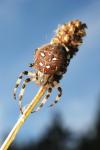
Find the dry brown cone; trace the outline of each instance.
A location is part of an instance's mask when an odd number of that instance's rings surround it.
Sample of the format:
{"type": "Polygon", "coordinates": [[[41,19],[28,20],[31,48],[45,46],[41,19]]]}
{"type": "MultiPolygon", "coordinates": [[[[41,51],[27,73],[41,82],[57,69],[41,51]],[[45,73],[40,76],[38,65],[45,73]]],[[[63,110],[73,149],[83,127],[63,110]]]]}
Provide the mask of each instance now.
{"type": "Polygon", "coordinates": [[[72,58],[76,51],[77,52],[78,50],[78,46],[83,42],[82,37],[84,37],[86,35],[85,28],[87,28],[86,24],[81,22],[82,21],[76,20],[72,20],[74,21],[70,21],[69,23],[66,23],[58,27],[57,31],[56,29],[56,33],[55,37],[52,38],[51,43],[52,44],[60,44],[64,45],[64,46],[69,48],[71,52],[71,54],[72,58]]]}

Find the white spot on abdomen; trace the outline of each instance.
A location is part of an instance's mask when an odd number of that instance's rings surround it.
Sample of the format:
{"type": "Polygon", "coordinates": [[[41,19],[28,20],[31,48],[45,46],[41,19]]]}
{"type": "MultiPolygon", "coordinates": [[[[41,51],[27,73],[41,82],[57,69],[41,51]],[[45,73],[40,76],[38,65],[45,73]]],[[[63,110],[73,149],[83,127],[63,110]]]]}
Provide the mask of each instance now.
{"type": "Polygon", "coordinates": [[[53,58],[52,60],[57,60],[57,58],[53,58]]]}
{"type": "Polygon", "coordinates": [[[40,64],[39,62],[40,66],[44,66],[43,65],[40,61],[40,64]]]}
{"type": "Polygon", "coordinates": [[[50,67],[50,66],[49,64],[48,66],[45,67],[49,69],[50,67]]]}
{"type": "Polygon", "coordinates": [[[44,57],[46,55],[42,52],[41,51],[41,56],[44,57]]]}

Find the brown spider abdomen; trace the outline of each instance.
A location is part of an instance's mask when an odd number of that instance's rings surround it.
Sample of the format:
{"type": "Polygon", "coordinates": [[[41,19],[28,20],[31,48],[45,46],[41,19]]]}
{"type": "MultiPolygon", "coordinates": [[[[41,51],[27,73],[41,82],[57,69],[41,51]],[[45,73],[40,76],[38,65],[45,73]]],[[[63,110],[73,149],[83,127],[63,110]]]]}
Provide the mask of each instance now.
{"type": "Polygon", "coordinates": [[[44,46],[40,48],[39,47],[36,51],[35,58],[34,68],[35,68],[41,72],[46,74],[50,74],[50,75],[54,74],[58,72],[58,73],[60,72],[64,72],[64,68],[66,68],[67,60],[67,53],[65,49],[62,45],[56,44],[49,44],[44,46]]]}

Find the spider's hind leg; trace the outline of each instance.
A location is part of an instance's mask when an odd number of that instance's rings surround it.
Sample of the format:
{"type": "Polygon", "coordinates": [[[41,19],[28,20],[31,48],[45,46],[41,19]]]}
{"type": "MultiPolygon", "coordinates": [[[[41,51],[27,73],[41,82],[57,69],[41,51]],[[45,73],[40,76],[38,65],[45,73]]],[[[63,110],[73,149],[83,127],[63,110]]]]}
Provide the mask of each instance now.
{"type": "Polygon", "coordinates": [[[57,88],[58,93],[55,100],[49,107],[51,107],[55,105],[60,99],[62,95],[62,89],[57,81],[54,81],[53,84],[55,88],[57,88]]]}
{"type": "Polygon", "coordinates": [[[24,71],[21,73],[20,74],[16,82],[15,87],[13,93],[14,99],[16,99],[16,93],[17,89],[19,86],[23,78],[24,75],[25,77],[25,75],[34,77],[35,75],[36,74],[30,71],[24,71]]]}
{"type": "Polygon", "coordinates": [[[40,110],[46,102],[49,97],[50,97],[52,90],[52,86],[49,86],[48,89],[47,94],[44,98],[40,104],[40,105],[36,108],[37,109],[32,112],[36,112],[40,110]]]}

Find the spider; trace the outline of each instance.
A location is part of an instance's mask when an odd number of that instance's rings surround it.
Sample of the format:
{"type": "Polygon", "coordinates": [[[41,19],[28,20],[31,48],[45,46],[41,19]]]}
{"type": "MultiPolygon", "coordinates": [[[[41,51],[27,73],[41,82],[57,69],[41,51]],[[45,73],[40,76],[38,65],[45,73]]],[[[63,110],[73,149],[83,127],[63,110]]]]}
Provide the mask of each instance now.
{"type": "Polygon", "coordinates": [[[49,106],[54,106],[60,99],[62,95],[62,89],[60,85],[60,81],[67,70],[67,68],[71,59],[76,52],[78,51],[78,47],[82,42],[82,38],[85,34],[85,32],[86,24],[81,23],[79,20],[74,20],[76,21],[72,21],[67,24],[64,24],[57,29],[56,35],[51,41],[51,42],[41,47],[36,49],[35,53],[35,57],[33,63],[32,63],[28,66],[35,69],[35,72],[29,71],[23,71],[19,76],[14,89],[14,97],[16,100],[16,92],[24,76],[28,76],[23,82],[21,90],[19,94],[19,104],[20,112],[23,113],[22,106],[22,100],[25,90],[26,86],[29,82],[33,81],[37,84],[41,86],[45,85],[46,84],[48,85],[47,89],[47,93],[44,98],[41,102],[39,106],[33,111],[36,112],[40,110],[40,109],[45,103],[50,96],[52,91],[52,88],[56,88],[58,92],[57,97],[56,95],[55,101],[49,106]]]}

